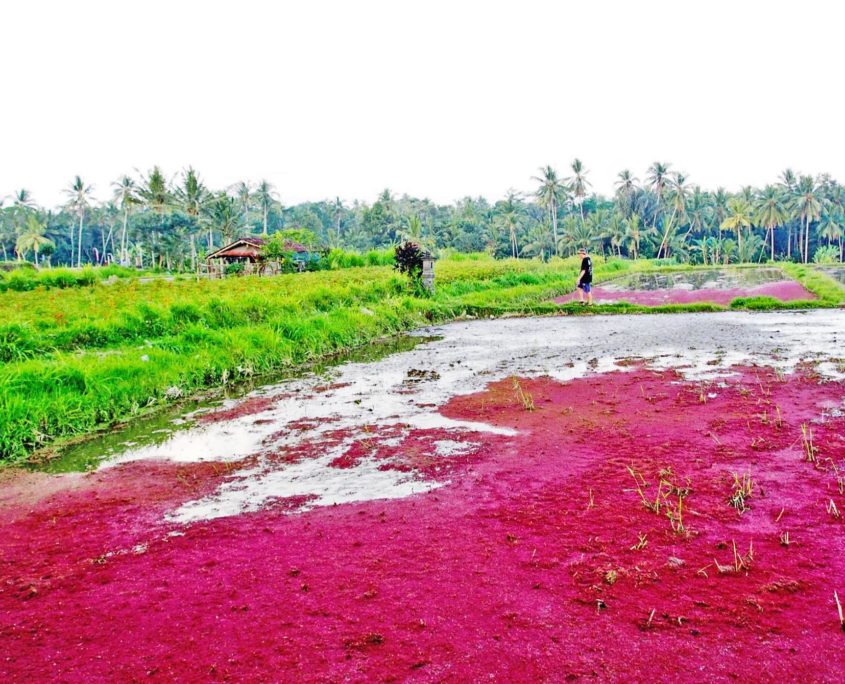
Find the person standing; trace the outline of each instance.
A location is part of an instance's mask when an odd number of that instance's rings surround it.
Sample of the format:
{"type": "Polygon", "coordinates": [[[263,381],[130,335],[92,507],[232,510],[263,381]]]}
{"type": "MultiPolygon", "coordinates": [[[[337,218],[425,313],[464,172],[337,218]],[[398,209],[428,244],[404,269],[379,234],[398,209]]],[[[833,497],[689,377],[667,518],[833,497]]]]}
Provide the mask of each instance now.
{"type": "Polygon", "coordinates": [[[591,287],[593,272],[593,266],[592,261],[586,249],[582,248],[578,250],[581,258],[580,272],[576,283],[579,293],[579,300],[582,305],[593,305],[593,300],[591,287]]]}

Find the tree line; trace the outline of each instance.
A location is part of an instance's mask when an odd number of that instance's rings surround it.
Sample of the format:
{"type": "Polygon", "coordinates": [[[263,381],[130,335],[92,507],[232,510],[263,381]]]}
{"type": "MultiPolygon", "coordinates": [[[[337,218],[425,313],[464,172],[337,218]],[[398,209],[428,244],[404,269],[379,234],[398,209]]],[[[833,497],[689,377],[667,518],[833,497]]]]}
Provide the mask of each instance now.
{"type": "Polygon", "coordinates": [[[169,179],[158,166],[145,173],[123,176],[112,183],[107,201],[95,201],[94,188],[77,175],[64,190],[66,203],[53,210],[38,205],[29,190],[19,189],[0,203],[0,255],[4,261],[27,258],[37,265],[72,265],[119,263],[138,267],[183,270],[198,268],[205,254],[237,237],[295,229],[306,231],[320,247],[365,250],[388,247],[409,239],[430,248],[469,252],[486,251],[498,257],[535,257],[568,256],[583,246],[595,252],[633,258],[670,258],[689,263],[714,264],[784,259],[802,261],[842,261],[845,232],[845,194],[840,183],[826,174],[811,176],[784,170],[775,182],[762,188],[746,187],[737,192],[703,190],[670,164],[655,161],[640,180],[629,169],[618,173],[613,197],[593,193],[588,169],[576,158],[564,175],[548,165],[531,178],[534,190],[523,194],[512,190],[493,204],[482,197],[467,197],[447,205],[384,190],[372,204],[337,199],[283,206],[275,187],[265,179],[255,184],[243,182],[224,189],[210,189],[192,167],[169,179]]]}

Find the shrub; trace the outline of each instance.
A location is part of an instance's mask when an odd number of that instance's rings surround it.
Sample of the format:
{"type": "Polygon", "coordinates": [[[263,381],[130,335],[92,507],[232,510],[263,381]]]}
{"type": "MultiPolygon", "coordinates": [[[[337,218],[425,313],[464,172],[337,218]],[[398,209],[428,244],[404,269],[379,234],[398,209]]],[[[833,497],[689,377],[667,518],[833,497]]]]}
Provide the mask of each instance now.
{"type": "Polygon", "coordinates": [[[422,275],[423,263],[423,249],[416,243],[408,241],[403,244],[399,245],[395,248],[395,268],[410,278],[415,284],[419,281],[422,275]]]}
{"type": "Polygon", "coordinates": [[[245,267],[243,262],[233,262],[225,265],[225,275],[241,275],[243,272],[245,267]]]}
{"type": "Polygon", "coordinates": [[[834,245],[826,245],[818,248],[815,252],[813,258],[813,262],[819,264],[831,264],[839,262],[839,251],[834,245]]]}

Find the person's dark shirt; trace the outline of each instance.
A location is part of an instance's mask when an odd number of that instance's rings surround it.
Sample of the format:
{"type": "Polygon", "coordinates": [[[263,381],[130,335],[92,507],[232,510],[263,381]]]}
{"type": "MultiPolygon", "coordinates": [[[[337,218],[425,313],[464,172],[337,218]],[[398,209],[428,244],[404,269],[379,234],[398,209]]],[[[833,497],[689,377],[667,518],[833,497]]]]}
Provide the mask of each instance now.
{"type": "Polygon", "coordinates": [[[592,262],[590,257],[586,256],[582,260],[580,269],[583,273],[580,280],[580,284],[589,284],[592,282],[593,268],[592,262]]]}

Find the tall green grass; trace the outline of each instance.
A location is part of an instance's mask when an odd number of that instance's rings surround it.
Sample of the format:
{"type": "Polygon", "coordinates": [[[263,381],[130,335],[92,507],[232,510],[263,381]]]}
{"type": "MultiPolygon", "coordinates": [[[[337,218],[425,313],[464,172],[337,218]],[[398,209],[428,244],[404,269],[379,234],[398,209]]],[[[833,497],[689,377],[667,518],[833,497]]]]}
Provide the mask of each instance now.
{"type": "MultiPolygon", "coordinates": [[[[505,314],[566,314],[713,311],[721,308],[704,304],[650,308],[623,304],[595,306],[590,312],[579,306],[554,304],[554,297],[572,290],[579,265],[578,258],[541,261],[492,259],[483,254],[465,258],[446,257],[437,262],[436,294],[422,297],[387,264],[367,266],[337,253],[339,269],[266,278],[246,277],[215,281],[140,282],[136,279],[122,280],[107,287],[79,287],[9,291],[0,295],[0,460],[13,461],[55,441],[86,434],[134,416],[202,388],[221,385],[252,376],[288,370],[425,324],[467,316],[495,316],[505,314]]],[[[833,280],[811,268],[792,272],[828,306],[842,301],[843,293],[833,280]]],[[[595,282],[637,271],[666,267],[642,262],[595,259],[595,282]]],[[[354,256],[364,262],[386,260],[385,252],[354,256]]]]}

